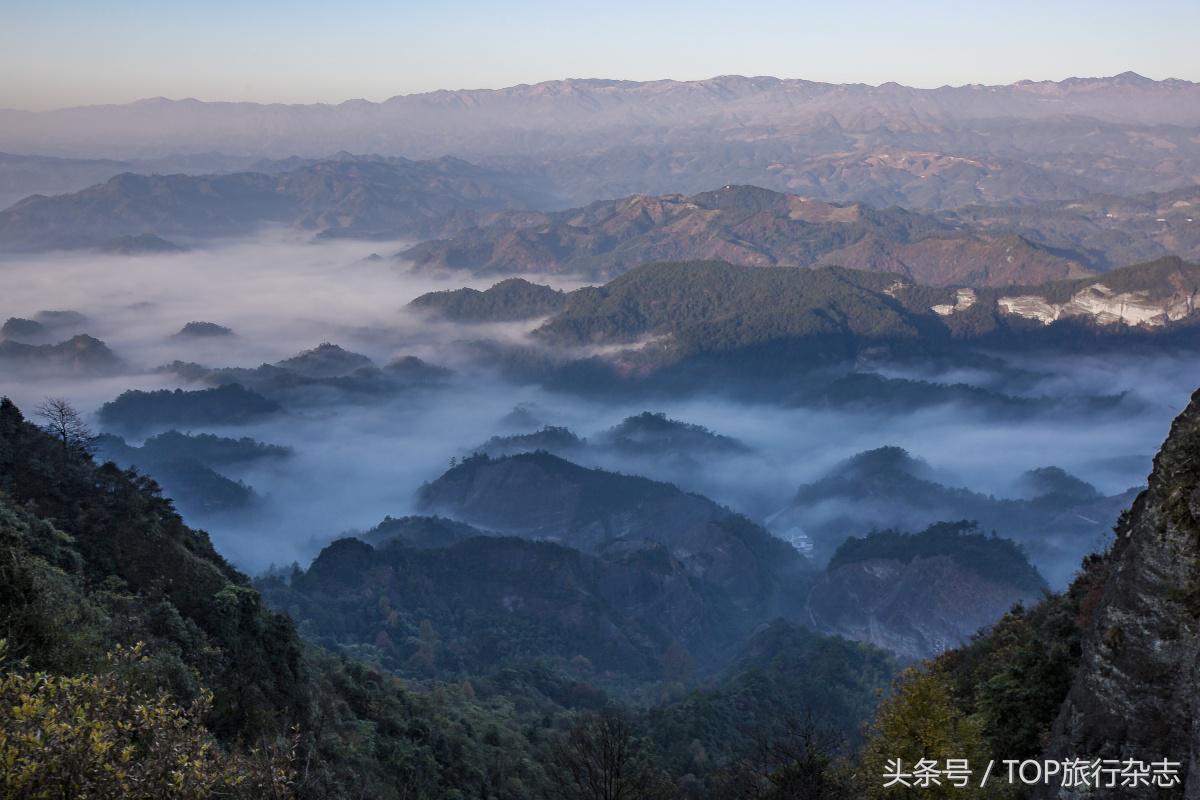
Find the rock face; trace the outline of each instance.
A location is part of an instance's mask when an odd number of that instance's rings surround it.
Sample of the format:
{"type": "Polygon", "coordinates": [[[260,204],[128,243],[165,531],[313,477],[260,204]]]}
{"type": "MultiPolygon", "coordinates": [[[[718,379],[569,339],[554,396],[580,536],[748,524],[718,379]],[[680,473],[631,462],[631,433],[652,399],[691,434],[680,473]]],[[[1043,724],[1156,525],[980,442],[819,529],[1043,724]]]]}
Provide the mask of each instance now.
{"type": "Polygon", "coordinates": [[[810,589],[802,619],[818,631],[880,646],[906,662],[930,658],[965,642],[980,629],[995,622],[1016,604],[1033,605],[1046,593],[1046,584],[1020,547],[1009,540],[981,534],[970,522],[936,524],[915,535],[884,531],[846,541],[810,589]]]}
{"type": "MultiPolygon", "coordinates": [[[[1181,762],[1182,785],[1169,789],[1155,789],[1155,797],[1200,797],[1200,621],[1200,394],[1195,393],[1188,408],[1176,419],[1155,463],[1148,486],[1119,524],[1111,555],[1112,568],[1085,634],[1080,665],[1053,729],[1046,755],[1051,758],[1132,758],[1147,761],[1166,759],[1181,762]]],[[[1087,797],[1129,797],[1129,789],[1094,792],[1087,797]]],[[[1081,794],[1056,790],[1038,797],[1077,797],[1081,794]]]]}
{"type": "Polygon", "coordinates": [[[1053,303],[1035,295],[1010,296],[1000,297],[997,302],[1002,312],[1034,319],[1046,324],[1068,317],[1088,317],[1102,325],[1113,324],[1159,326],[1185,318],[1196,309],[1196,293],[1192,292],[1155,300],[1145,290],[1118,293],[1101,283],[1095,283],[1079,291],[1064,303],[1053,303]]]}
{"type": "Polygon", "coordinates": [[[869,559],[830,570],[818,578],[807,603],[807,622],[819,631],[869,643],[889,651],[905,662],[930,658],[967,641],[975,632],[995,622],[1017,602],[1028,604],[1036,602],[1041,593],[978,574],[945,554],[904,561],[893,559],[869,559]]]}

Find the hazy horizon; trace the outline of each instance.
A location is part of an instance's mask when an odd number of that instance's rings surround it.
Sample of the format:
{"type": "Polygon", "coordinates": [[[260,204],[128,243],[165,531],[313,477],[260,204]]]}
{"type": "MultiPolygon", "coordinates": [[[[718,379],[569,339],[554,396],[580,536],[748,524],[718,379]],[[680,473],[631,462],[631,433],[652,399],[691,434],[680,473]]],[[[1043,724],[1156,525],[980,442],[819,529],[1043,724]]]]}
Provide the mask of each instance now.
{"type": "Polygon", "coordinates": [[[224,2],[175,4],[163,9],[128,1],[98,7],[70,0],[53,4],[15,3],[0,35],[0,69],[25,76],[0,87],[0,109],[39,111],[86,105],[119,104],[154,97],[196,98],[207,101],[283,103],[336,103],[363,98],[373,101],[436,90],[493,89],[583,75],[615,80],[699,80],[716,75],[772,75],[832,83],[901,84],[918,88],[1116,75],[1131,70],[1155,79],[1200,80],[1200,67],[1191,56],[1188,33],[1200,25],[1200,7],[1170,0],[1131,7],[1109,2],[1046,7],[1027,1],[1005,7],[961,6],[937,0],[897,6],[872,0],[856,4],[855,14],[815,5],[758,0],[742,5],[735,17],[713,1],[563,10],[542,0],[499,6],[470,1],[430,7],[363,0],[333,8],[309,1],[285,5],[272,1],[234,7],[224,2]]]}
{"type": "Polygon", "coordinates": [[[36,113],[105,106],[123,106],[162,101],[177,103],[191,101],[209,104],[236,104],[302,106],[338,106],[351,103],[383,104],[393,99],[446,92],[458,93],[501,91],[559,83],[586,82],[601,82],[646,84],[671,82],[678,83],[701,83],[725,78],[770,79],[785,81],[806,81],[819,84],[877,88],[894,83],[904,88],[925,91],[966,88],[973,86],[989,87],[1008,86],[1026,83],[1059,83],[1070,80],[1104,80],[1132,74],[1157,82],[1180,81],[1195,83],[1199,81],[1173,75],[1151,76],[1138,69],[1128,69],[1120,72],[1092,75],[1070,74],[1059,77],[1026,77],[1002,83],[971,82],[930,85],[915,85],[892,80],[877,82],[822,80],[801,76],[738,73],[730,72],[698,77],[623,78],[602,76],[569,76],[493,86],[480,85],[476,86],[443,87],[393,94],[372,99],[363,97],[346,97],[341,99],[288,102],[265,100],[236,100],[219,97],[209,97],[157,95],[135,97],[127,100],[99,103],[89,103],[41,108],[0,107],[0,111],[11,111],[36,113]]]}

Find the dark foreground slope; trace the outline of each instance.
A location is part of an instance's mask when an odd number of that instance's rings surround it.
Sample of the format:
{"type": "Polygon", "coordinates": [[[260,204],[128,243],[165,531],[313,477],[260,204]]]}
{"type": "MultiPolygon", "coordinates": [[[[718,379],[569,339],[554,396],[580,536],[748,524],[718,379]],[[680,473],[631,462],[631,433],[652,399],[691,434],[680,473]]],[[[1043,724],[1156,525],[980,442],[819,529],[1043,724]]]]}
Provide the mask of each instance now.
{"type": "MultiPolygon", "coordinates": [[[[153,481],[132,471],[93,462],[80,441],[61,442],[26,421],[9,400],[0,401],[0,654],[0,697],[22,705],[22,715],[0,714],[0,756],[7,764],[18,747],[23,758],[16,797],[50,786],[50,796],[304,798],[370,797],[397,800],[485,797],[506,800],[555,797],[572,743],[597,731],[596,711],[621,712],[602,688],[614,656],[645,665],[637,701],[663,709],[661,718],[626,707],[622,740],[658,789],[635,797],[736,797],[714,790],[726,770],[750,757],[751,732],[783,731],[789,718],[807,711],[842,736],[853,736],[895,668],[889,656],[874,648],[773,623],[749,637],[711,642],[728,666],[702,682],[704,641],[697,641],[694,661],[685,646],[689,630],[719,630],[706,621],[729,610],[661,549],[650,545],[612,549],[601,559],[547,543],[475,535],[467,526],[442,520],[388,520],[369,536],[378,549],[350,539],[336,543],[308,570],[263,579],[262,585],[315,635],[339,647],[339,656],[300,640],[287,616],[267,609],[255,588],[215,552],[205,534],[185,526],[153,481]],[[162,711],[174,736],[198,733],[196,770],[227,770],[217,784],[111,789],[116,773],[92,770],[86,790],[74,779],[104,754],[91,750],[90,730],[116,731],[126,707],[162,711]],[[116,704],[66,700],[50,686],[96,687],[95,692],[125,691],[116,704]],[[50,721],[57,708],[56,738],[20,739],[13,735],[50,721]],[[378,664],[390,658],[401,671],[424,672],[432,677],[407,684],[378,664]],[[56,755],[67,730],[81,731],[70,759],[56,755]],[[107,660],[106,653],[139,642],[139,656],[107,660]]],[[[140,733],[110,763],[131,776],[176,768],[140,733]]]]}
{"type": "MultiPolygon", "coordinates": [[[[0,581],[0,665],[6,681],[28,669],[132,685],[152,696],[165,691],[167,704],[187,705],[213,691],[212,707],[200,721],[216,736],[218,751],[254,748],[279,754],[277,794],[264,794],[248,784],[227,796],[251,797],[432,799],[478,795],[517,800],[542,793],[545,753],[526,734],[511,711],[491,711],[492,703],[455,692],[440,700],[409,690],[388,673],[302,644],[287,616],[267,610],[249,582],[214,551],[205,533],[186,527],[152,480],[109,464],[97,465],[78,447],[66,447],[30,424],[7,398],[0,402],[0,581]],[[114,677],[106,652],[143,641],[143,659],[114,677]]],[[[54,756],[49,738],[45,747],[24,748],[42,765],[13,785],[55,786],[52,796],[81,797],[72,762],[54,756]]],[[[142,740],[124,767],[132,774],[171,768],[142,740]]],[[[211,795],[177,787],[163,794],[132,791],[102,796],[199,798],[211,795]]],[[[82,718],[110,728],[119,721],[103,707],[80,705],[82,718]]],[[[7,735],[20,721],[4,714],[0,720],[7,735]]],[[[5,759],[14,753],[14,740],[0,741],[5,759]]]]}

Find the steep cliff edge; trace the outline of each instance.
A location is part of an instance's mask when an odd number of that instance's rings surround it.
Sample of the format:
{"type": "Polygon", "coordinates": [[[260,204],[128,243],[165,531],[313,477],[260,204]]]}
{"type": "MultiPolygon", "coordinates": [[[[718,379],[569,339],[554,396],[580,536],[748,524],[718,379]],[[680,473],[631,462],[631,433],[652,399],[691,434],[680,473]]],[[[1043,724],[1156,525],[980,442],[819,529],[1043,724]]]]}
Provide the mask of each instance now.
{"type": "MultiPolygon", "coordinates": [[[[1200,390],[1176,421],[1154,464],[1148,487],[1118,524],[1110,559],[1111,567],[1098,604],[1084,632],[1081,660],[1045,751],[1048,758],[1131,758],[1149,762],[1166,758],[1181,763],[1186,776],[1179,787],[1156,790],[1156,796],[1200,798],[1200,620],[1200,390]]],[[[1054,787],[1040,797],[1069,797],[1082,796],[1054,787]]],[[[1123,797],[1128,790],[1116,789],[1087,795],[1091,797],[1123,797]]]]}

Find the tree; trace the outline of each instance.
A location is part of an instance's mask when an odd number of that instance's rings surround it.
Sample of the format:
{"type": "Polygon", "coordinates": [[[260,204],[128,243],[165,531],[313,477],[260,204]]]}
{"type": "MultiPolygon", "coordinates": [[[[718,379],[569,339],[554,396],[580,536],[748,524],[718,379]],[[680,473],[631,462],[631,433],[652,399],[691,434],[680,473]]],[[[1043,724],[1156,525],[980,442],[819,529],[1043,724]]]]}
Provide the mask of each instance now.
{"type": "Polygon", "coordinates": [[[725,775],[719,795],[740,800],[841,800],[854,795],[844,764],[838,762],[837,754],[843,745],[842,739],[831,731],[821,729],[809,714],[802,717],[787,717],[776,730],[769,732],[761,730],[752,734],[753,746],[749,753],[735,762],[725,775]]]}
{"type": "Polygon", "coordinates": [[[225,752],[202,723],[211,708],[212,695],[203,690],[198,699],[186,706],[178,705],[164,693],[149,694],[138,688],[134,675],[145,658],[140,644],[130,649],[116,648],[100,672],[67,678],[42,672],[13,671],[0,676],[0,744],[0,778],[4,797],[83,797],[111,800],[119,798],[189,800],[216,797],[279,800],[295,797],[294,753],[277,753],[274,748],[243,753],[225,752]]]}
{"type": "Polygon", "coordinates": [[[91,455],[94,448],[94,435],[83,419],[82,415],[64,398],[48,397],[36,409],[36,414],[45,420],[44,429],[61,443],[64,458],[74,455],[91,455]]]}
{"type": "Polygon", "coordinates": [[[548,767],[555,797],[565,800],[666,800],[674,795],[671,785],[656,767],[635,738],[632,726],[623,714],[607,709],[580,720],[553,749],[548,767]]]}
{"type": "Polygon", "coordinates": [[[939,768],[945,767],[948,760],[965,760],[972,770],[982,770],[992,758],[983,733],[983,722],[978,716],[965,714],[957,702],[949,679],[940,669],[912,667],[902,674],[892,695],[881,702],[869,731],[863,759],[864,796],[877,800],[892,798],[908,798],[918,792],[922,798],[944,797],[971,800],[978,798],[1003,798],[1011,795],[1013,788],[1002,782],[994,781],[984,788],[979,787],[980,775],[972,772],[974,780],[961,789],[944,778],[937,784],[917,789],[898,781],[887,787],[885,777],[900,771],[911,772],[919,760],[934,761],[939,768]],[[892,769],[896,760],[902,765],[900,770],[892,769]]]}

